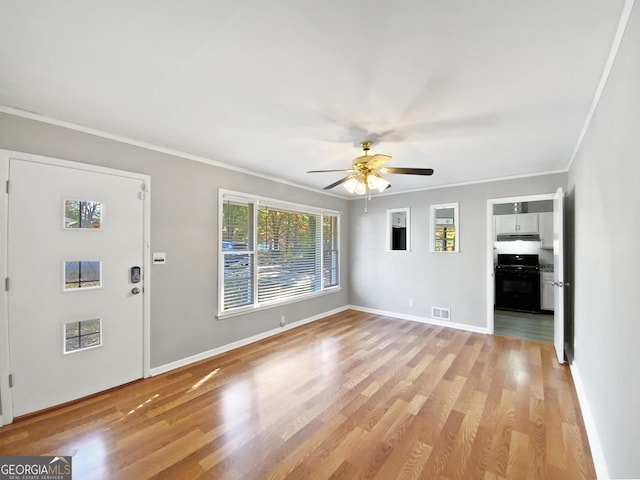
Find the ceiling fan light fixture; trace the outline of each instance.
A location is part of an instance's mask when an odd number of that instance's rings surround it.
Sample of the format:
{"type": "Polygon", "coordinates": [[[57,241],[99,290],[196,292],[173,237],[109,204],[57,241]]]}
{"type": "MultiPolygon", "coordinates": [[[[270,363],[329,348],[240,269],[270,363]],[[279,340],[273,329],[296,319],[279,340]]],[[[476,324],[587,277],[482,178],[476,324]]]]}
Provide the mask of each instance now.
{"type": "Polygon", "coordinates": [[[355,193],[357,185],[359,184],[358,179],[354,176],[350,177],[345,183],[343,183],[344,188],[351,194],[355,193]]]}
{"type": "Polygon", "coordinates": [[[355,189],[355,194],[362,195],[366,194],[367,192],[367,186],[363,180],[359,179],[357,182],[355,189]]]}
{"type": "Polygon", "coordinates": [[[368,185],[369,189],[373,190],[377,190],[378,192],[382,192],[390,186],[390,183],[379,175],[377,174],[370,174],[368,177],[368,185]]]}

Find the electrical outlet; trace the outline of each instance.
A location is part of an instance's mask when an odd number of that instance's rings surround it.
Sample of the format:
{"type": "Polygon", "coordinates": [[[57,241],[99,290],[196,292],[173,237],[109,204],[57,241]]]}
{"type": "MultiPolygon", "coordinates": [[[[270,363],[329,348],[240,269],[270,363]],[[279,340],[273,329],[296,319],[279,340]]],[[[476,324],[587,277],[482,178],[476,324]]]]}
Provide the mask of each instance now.
{"type": "Polygon", "coordinates": [[[286,319],[284,315],[282,316],[281,317],[280,322],[280,326],[283,327],[286,325],[286,319]]]}
{"type": "Polygon", "coordinates": [[[411,297],[408,301],[409,308],[410,307],[414,307],[414,301],[411,297]]]}

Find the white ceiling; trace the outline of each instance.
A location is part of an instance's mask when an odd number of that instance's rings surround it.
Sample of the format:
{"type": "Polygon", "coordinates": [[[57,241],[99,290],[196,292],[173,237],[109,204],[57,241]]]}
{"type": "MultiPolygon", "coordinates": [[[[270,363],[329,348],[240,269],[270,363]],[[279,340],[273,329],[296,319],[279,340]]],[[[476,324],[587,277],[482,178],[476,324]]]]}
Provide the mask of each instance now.
{"type": "MultiPolygon", "coordinates": [[[[375,0],[278,0],[94,1],[0,0],[0,104],[252,171],[318,190],[341,177],[340,173],[306,174],[307,170],[348,168],[361,140],[376,140],[372,152],[394,156],[387,166],[435,168],[433,177],[389,175],[393,192],[567,169],[604,70],[625,0],[375,0]]],[[[347,194],[340,186],[333,193],[347,194]]]]}

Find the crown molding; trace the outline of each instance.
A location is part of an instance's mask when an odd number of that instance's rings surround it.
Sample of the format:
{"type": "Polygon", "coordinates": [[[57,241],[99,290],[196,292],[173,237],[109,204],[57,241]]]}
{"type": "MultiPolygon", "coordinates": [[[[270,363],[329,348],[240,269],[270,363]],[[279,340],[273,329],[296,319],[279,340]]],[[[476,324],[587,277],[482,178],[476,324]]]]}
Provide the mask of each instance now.
{"type": "Polygon", "coordinates": [[[329,192],[298,184],[278,177],[262,174],[251,170],[197,155],[143,141],[136,140],[131,138],[107,132],[97,129],[77,124],[23,109],[0,104],[0,113],[4,113],[84,133],[130,145],[174,156],[241,173],[313,192],[322,194],[336,198],[347,199],[346,197],[329,192]]]}
{"type": "Polygon", "coordinates": [[[606,85],[626,30],[635,0],[626,0],[622,10],[620,19],[605,66],[590,107],[572,153],[566,171],[570,170],[573,163],[581,147],[594,115],[606,85]]]}

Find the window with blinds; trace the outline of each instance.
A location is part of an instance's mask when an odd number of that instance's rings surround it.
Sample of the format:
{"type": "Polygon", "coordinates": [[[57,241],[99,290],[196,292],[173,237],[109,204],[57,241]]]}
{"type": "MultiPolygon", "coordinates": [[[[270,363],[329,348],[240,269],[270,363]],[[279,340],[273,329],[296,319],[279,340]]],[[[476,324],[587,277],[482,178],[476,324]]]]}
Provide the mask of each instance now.
{"type": "Polygon", "coordinates": [[[321,293],[326,289],[339,286],[338,214],[315,211],[310,207],[285,205],[255,197],[242,198],[236,195],[222,194],[221,238],[222,292],[222,312],[249,306],[258,307],[303,296],[321,293]]]}
{"type": "Polygon", "coordinates": [[[323,280],[325,288],[339,285],[338,244],[338,215],[324,215],[323,222],[323,280]]]}
{"type": "Polygon", "coordinates": [[[224,301],[225,309],[250,305],[254,303],[254,286],[253,278],[255,253],[253,249],[253,204],[246,201],[238,201],[226,200],[223,205],[222,234],[222,250],[224,277],[224,301]]]}

